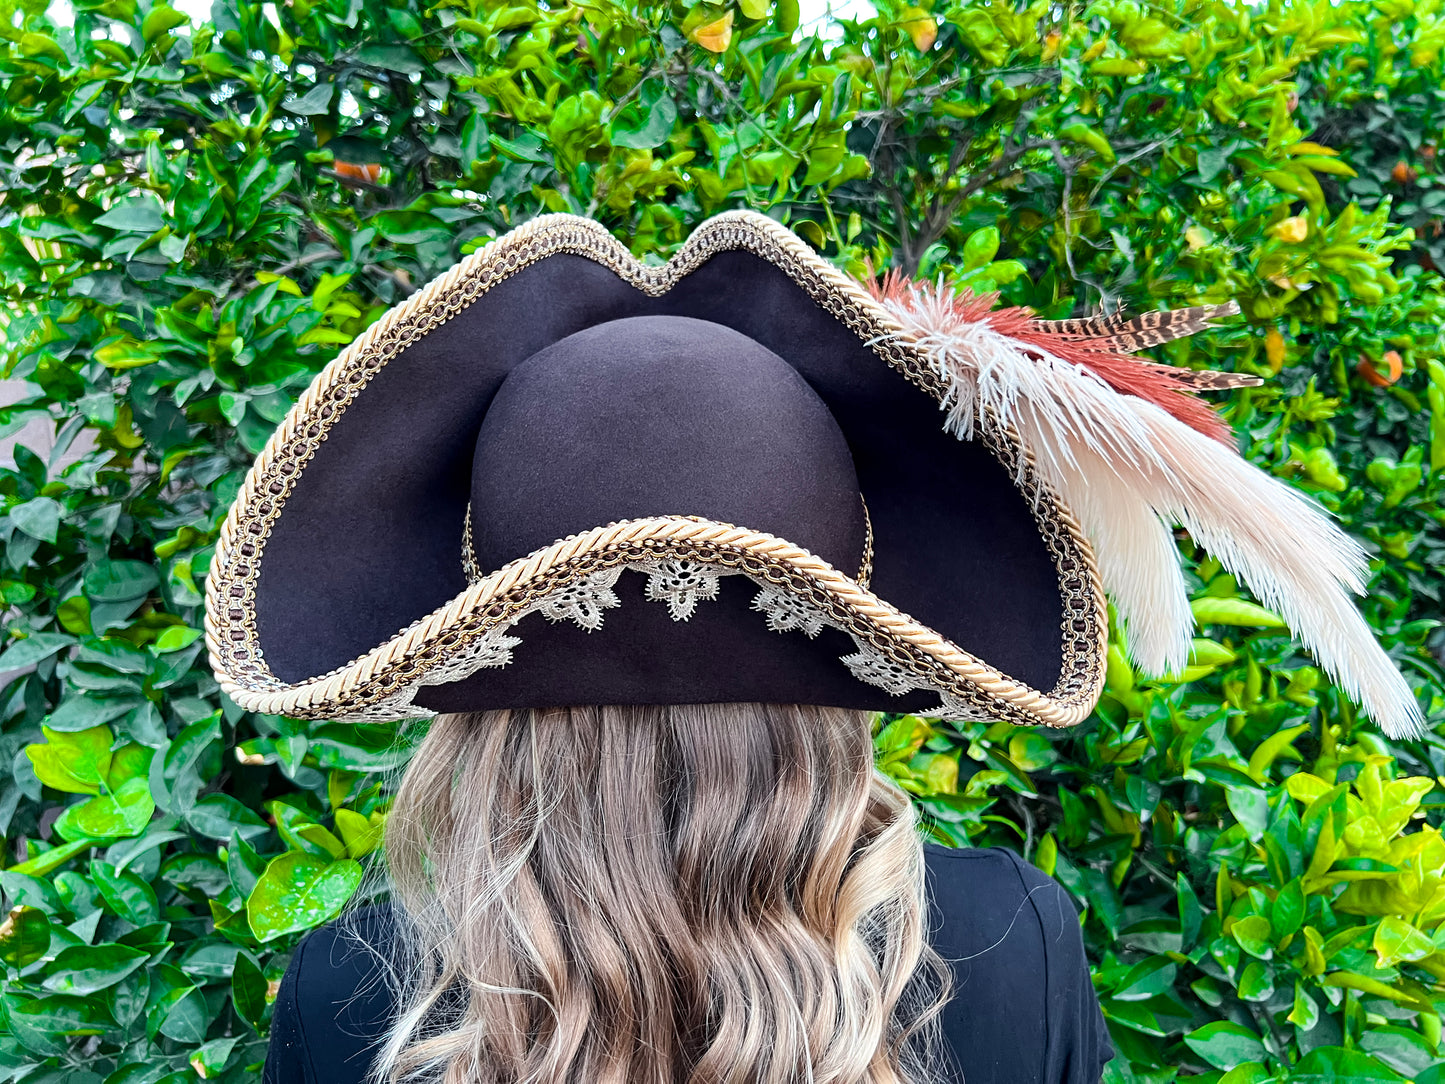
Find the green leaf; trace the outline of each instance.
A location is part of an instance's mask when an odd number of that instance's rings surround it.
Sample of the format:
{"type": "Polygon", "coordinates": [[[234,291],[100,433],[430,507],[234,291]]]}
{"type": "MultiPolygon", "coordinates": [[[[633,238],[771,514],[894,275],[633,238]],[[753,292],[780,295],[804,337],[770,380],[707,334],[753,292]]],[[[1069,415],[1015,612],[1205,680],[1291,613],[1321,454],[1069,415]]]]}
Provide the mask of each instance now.
{"type": "Polygon", "coordinates": [[[57,541],[59,527],[64,511],[63,506],[53,498],[40,496],[12,506],[9,510],[10,521],[25,534],[42,541],[53,543],[57,541]]]}
{"type": "Polygon", "coordinates": [[[6,671],[24,669],[74,645],[77,641],[73,636],[55,633],[36,632],[12,643],[6,651],[0,655],[0,669],[6,671]]]}
{"type": "Polygon", "coordinates": [[[0,580],[0,601],[8,605],[23,605],[33,600],[37,592],[36,587],[31,584],[12,581],[0,580]]]}
{"type": "Polygon", "coordinates": [[[159,231],[164,226],[164,208],[156,197],[148,195],[126,197],[120,200],[108,211],[96,218],[95,224],[123,232],[151,235],[159,231]]]}
{"type": "Polygon", "coordinates": [[[94,846],[94,840],[79,840],[54,847],[11,867],[7,872],[30,875],[39,878],[44,877],[79,854],[94,846]]]}
{"type": "Polygon", "coordinates": [[[1320,1017],[1318,1006],[1310,994],[1300,982],[1295,983],[1295,993],[1292,1010],[1288,1015],[1287,1019],[1297,1027],[1304,1031],[1314,1028],[1320,1017]]]}
{"type": "Polygon", "coordinates": [[[327,861],[312,855],[292,851],[271,860],[247,901],[246,912],[251,929],[259,940],[265,942],[295,931],[312,928],[329,920],[337,914],[359,885],[362,873],[360,864],[350,859],[327,861]]]}
{"type": "Polygon", "coordinates": [[[49,923],[44,911],[34,906],[19,905],[12,907],[4,921],[0,923],[0,959],[12,968],[22,969],[44,956],[50,944],[51,936],[49,923]]]}
{"type": "Polygon", "coordinates": [[[1112,994],[1113,998],[1120,1001],[1145,1000],[1171,991],[1177,972],[1177,965],[1167,956],[1159,955],[1145,959],[1129,970],[1112,994]]]}
{"type": "Polygon", "coordinates": [[[1183,873],[1176,875],[1176,897],[1180,915],[1181,949],[1187,952],[1197,941],[1203,920],[1203,910],[1194,889],[1183,873]]]}
{"type": "Polygon", "coordinates": [[[1271,907],[1271,923],[1272,933],[1275,939],[1282,939],[1293,934],[1301,927],[1307,908],[1307,900],[1300,878],[1295,878],[1281,888],[1271,907]]]}
{"type": "Polygon", "coordinates": [[[1199,150],[1197,160],[1197,167],[1200,184],[1210,185],[1227,166],[1230,155],[1230,148],[1223,146],[1204,147],[1199,150]]]}
{"type": "Polygon", "coordinates": [[[1265,739],[1250,756],[1248,768],[1250,774],[1257,782],[1264,783],[1266,779],[1266,772],[1280,756],[1293,749],[1293,743],[1295,739],[1311,730],[1310,724],[1304,723],[1278,732],[1265,739]]]}
{"type": "Polygon", "coordinates": [[[153,364],[161,360],[163,348],[161,344],[138,341],[127,336],[109,342],[97,348],[93,356],[109,369],[119,371],[131,369],[153,364]]]}
{"type": "Polygon", "coordinates": [[[204,1044],[189,1057],[189,1063],[201,1079],[209,1079],[220,1075],[229,1061],[239,1037],[216,1038],[204,1044]]]}
{"type": "Polygon", "coordinates": [[[1067,125],[1059,130],[1059,137],[1079,144],[1093,150],[1108,162],[1114,162],[1116,155],[1108,140],[1100,130],[1092,125],[1080,122],[1067,125]]]}
{"type": "Polygon", "coordinates": [[[1262,790],[1249,787],[1227,786],[1225,790],[1227,803],[1231,812],[1246,831],[1251,841],[1259,841],[1268,827],[1270,812],[1267,794],[1262,790]]]}
{"type": "Polygon", "coordinates": [[[1271,967],[1259,960],[1249,960],[1242,970],[1237,985],[1237,994],[1241,1000],[1258,1002],[1268,1000],[1272,995],[1275,988],[1274,976],[1271,967]]]}
{"type": "Polygon", "coordinates": [[[1271,928],[1270,919],[1260,915],[1249,915],[1235,922],[1231,928],[1231,935],[1241,948],[1253,956],[1263,959],[1269,959],[1272,955],[1271,928]]]}
{"type": "Polygon", "coordinates": [[[614,146],[643,149],[658,147],[667,140],[677,120],[677,106],[660,79],[651,84],[651,94],[644,92],[643,99],[635,108],[625,111],[609,124],[609,139],[614,146]]]}
{"type": "Polygon", "coordinates": [[[198,1045],[204,1040],[209,1018],[208,1007],[202,990],[197,985],[180,985],[172,987],[158,1002],[152,1019],[156,1021],[158,1033],[187,1045],[198,1045]]]}
{"type": "Polygon", "coordinates": [[[425,65],[411,48],[403,45],[385,45],[374,44],[364,46],[356,53],[359,62],[406,75],[423,73],[426,69],[425,65]]]}
{"type": "Polygon", "coordinates": [[[68,1053],[67,1037],[101,1035],[106,1029],[103,1007],[87,998],[70,995],[50,995],[34,1000],[8,993],[0,996],[9,1030],[25,1049],[44,1056],[59,1056],[68,1053]]]}
{"type": "Polygon", "coordinates": [[[336,826],[345,845],[347,857],[359,858],[374,851],[381,843],[384,831],[385,818],[378,816],[371,820],[349,809],[338,808],[335,813],[336,826]]]}
{"type": "Polygon", "coordinates": [[[156,4],[145,17],[142,24],[142,38],[148,44],[154,44],[157,39],[169,31],[188,22],[187,17],[166,4],[156,4]]]}
{"type": "Polygon", "coordinates": [[[266,1007],[267,982],[262,972],[247,954],[241,953],[235,960],[231,979],[232,1001],[238,1015],[259,1032],[266,1007]]]}
{"type": "MultiPolygon", "coordinates": [[[[1369,976],[1349,971],[1334,971],[1324,976],[1320,981],[1327,986],[1358,991],[1365,994],[1403,1003],[1408,1003],[1414,1001],[1414,996],[1408,992],[1369,976]]],[[[1333,953],[1328,951],[1331,946],[1326,945],[1327,954],[1333,957],[1333,953]]],[[[1356,930],[1346,932],[1357,933],[1362,931],[1356,930]]]]}
{"type": "Polygon", "coordinates": [[[158,575],[151,565],[139,561],[127,560],[101,560],[85,568],[84,583],[86,593],[94,602],[127,602],[145,597],[160,584],[158,575]]]}
{"type": "Polygon", "coordinates": [[[1304,1056],[1289,1075],[1290,1084],[1393,1084],[1405,1079],[1372,1056],[1339,1047],[1317,1047],[1304,1056]]]}
{"type": "Polygon", "coordinates": [[[1276,1084],[1280,1079],[1270,1072],[1266,1065],[1259,1062],[1248,1062],[1234,1067],[1219,1078],[1218,1084],[1276,1084]]]}
{"type": "Polygon", "coordinates": [[[188,724],[169,743],[163,756],[153,763],[151,771],[152,792],[158,805],[168,813],[182,814],[193,805],[202,783],[201,775],[207,759],[220,738],[220,724],[218,715],[211,715],[188,724]]]}
{"type": "Polygon", "coordinates": [[[87,692],[87,694],[68,696],[43,722],[53,731],[65,733],[90,729],[109,723],[133,710],[136,705],[135,698],[108,699],[87,692]]]}
{"type": "Polygon", "coordinates": [[[226,794],[209,794],[200,798],[185,814],[186,824],[198,833],[220,840],[229,840],[236,831],[243,838],[253,838],[265,834],[269,829],[263,820],[234,797],[226,794]]]}
{"type": "Polygon", "coordinates": [[[96,860],[91,862],[91,877],[105,902],[115,914],[136,926],[145,926],[159,919],[159,905],[154,891],[149,884],[134,873],[127,870],[118,871],[108,863],[96,860]]]}
{"type": "Polygon", "coordinates": [[[149,956],[148,952],[114,944],[96,946],[82,945],[66,948],[48,965],[44,988],[56,993],[84,995],[95,993],[114,985],[143,965],[149,956]]]}
{"type": "Polygon", "coordinates": [[[134,742],[128,742],[113,751],[109,768],[106,774],[106,787],[112,791],[117,791],[130,781],[147,779],[154,754],[154,750],[134,742]]]}
{"type": "Polygon", "coordinates": [[[0,888],[14,905],[35,907],[49,914],[58,914],[65,912],[65,907],[54,887],[47,881],[18,870],[18,866],[0,872],[0,888]]]}
{"type": "Polygon", "coordinates": [[[67,840],[89,840],[104,841],[137,836],[144,830],[156,808],[146,778],[131,778],[112,793],[102,795],[68,807],[55,824],[55,831],[67,840]]]}
{"type": "Polygon", "coordinates": [[[18,46],[19,55],[27,57],[37,57],[44,56],[63,63],[69,59],[63,48],[51,36],[33,32],[25,32],[19,36],[18,46]]]}
{"type": "Polygon", "coordinates": [[[188,646],[199,638],[202,634],[200,629],[177,625],[167,628],[155,641],[155,650],[159,653],[166,653],[176,651],[188,646]]]}
{"type": "Polygon", "coordinates": [[[284,104],[282,108],[291,113],[301,115],[323,115],[328,112],[335,89],[335,85],[331,83],[320,83],[291,103],[284,104]]]}
{"type": "Polygon", "coordinates": [[[1190,607],[1197,623],[1201,626],[1216,624],[1244,627],[1267,628],[1285,628],[1285,622],[1272,612],[1256,604],[1243,599],[1202,596],[1191,601],[1190,607]]]}
{"type": "Polygon", "coordinates": [[[228,842],[226,860],[228,876],[235,891],[242,897],[249,896],[264,870],[265,863],[256,852],[239,833],[235,831],[228,842]]]}
{"type": "Polygon", "coordinates": [[[974,271],[987,266],[997,254],[1000,244],[1000,231],[995,227],[989,227],[972,232],[963,246],[961,266],[964,271],[974,271]]]}
{"type": "Polygon", "coordinates": [[[1412,1028],[1388,1025],[1371,1027],[1361,1036],[1360,1045],[1365,1051],[1393,1070],[1407,1077],[1415,1079],[1417,1084],[1422,1076],[1432,1068],[1442,1064],[1432,1043],[1412,1028]]]}
{"type": "Polygon", "coordinates": [[[1215,1021],[1199,1028],[1184,1036],[1184,1042],[1209,1064],[1219,1069],[1230,1069],[1244,1062],[1261,1062],[1268,1056],[1263,1043],[1257,1034],[1244,1026],[1230,1021],[1215,1021]]]}

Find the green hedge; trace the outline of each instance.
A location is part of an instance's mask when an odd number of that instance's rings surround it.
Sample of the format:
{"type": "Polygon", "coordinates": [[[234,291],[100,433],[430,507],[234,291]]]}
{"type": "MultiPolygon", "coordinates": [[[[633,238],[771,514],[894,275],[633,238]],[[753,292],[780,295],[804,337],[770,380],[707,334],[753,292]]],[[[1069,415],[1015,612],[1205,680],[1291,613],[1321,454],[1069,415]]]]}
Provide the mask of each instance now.
{"type": "MultiPolygon", "coordinates": [[[[250,1079],[264,1054],[270,999],[299,933],[333,915],[364,877],[387,806],[380,775],[405,755],[392,726],[320,725],[243,712],[220,694],[201,649],[202,589],[217,530],[252,457],[316,371],[384,309],[495,235],[545,209],[598,216],[638,253],[664,258],[707,214],[739,205],[767,210],[847,270],[887,266],[952,278],[1052,316],[1122,301],[1133,308],[1235,297],[1247,318],[1164,351],[1170,361],[1260,372],[1269,382],[1233,396],[1227,413],[1251,459],[1319,498],[1376,554],[1367,615],[1437,721],[1442,713],[1445,385],[1439,328],[1445,316],[1445,176],[1437,170],[1445,15],[1438,0],[1053,5],[954,0],[799,28],[798,0],[738,0],[735,5],[335,0],[266,5],[219,0],[206,27],[146,0],[76,0],[68,27],[37,3],[1,0],[0,275],[6,299],[4,374],[27,382],[25,400],[0,412],[0,434],[40,418],[58,434],[48,460],[22,447],[0,478],[0,592],[8,609],[0,694],[0,818],[4,823],[0,1081],[113,1084],[250,1079]]],[[[1296,644],[1182,535],[1201,625],[1191,666],[1172,680],[1142,680],[1116,651],[1097,715],[1074,733],[880,719],[880,760],[917,795],[934,833],[956,843],[1011,845],[1060,879],[1081,902],[1098,991],[1119,1050],[1110,1081],[1443,1081],[1440,1008],[1445,1002],[1445,741],[1389,743],[1325,682],[1296,644]]]]}

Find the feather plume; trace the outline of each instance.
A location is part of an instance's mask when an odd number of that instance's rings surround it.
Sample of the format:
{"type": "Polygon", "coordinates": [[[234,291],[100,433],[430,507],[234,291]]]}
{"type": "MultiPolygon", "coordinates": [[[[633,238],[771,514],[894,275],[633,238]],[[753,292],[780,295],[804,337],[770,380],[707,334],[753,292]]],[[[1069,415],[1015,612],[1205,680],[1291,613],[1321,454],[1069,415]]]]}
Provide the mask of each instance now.
{"type": "Polygon", "coordinates": [[[1032,322],[1036,330],[1061,337],[1089,342],[1100,348],[1109,349],[1128,354],[1195,334],[1212,326],[1215,320],[1239,314],[1240,310],[1236,302],[1231,301],[1222,305],[1193,307],[1179,310],[1149,312],[1133,318],[1125,318],[1120,310],[1112,315],[1051,321],[1036,320],[1032,322]]]}
{"type": "Polygon", "coordinates": [[[1202,433],[1232,446],[1232,435],[1218,414],[1194,393],[1256,385],[1263,381],[1253,375],[1190,370],[1148,361],[1125,352],[1183,337],[1210,326],[1212,320],[1239,312],[1236,303],[1151,313],[1128,320],[1120,314],[1071,320],[1047,321],[1036,319],[1031,309],[1023,307],[993,308],[998,295],[946,290],[941,280],[937,286],[913,284],[894,269],[870,290],[884,303],[913,304],[926,292],[930,309],[938,318],[950,318],[953,324],[982,323],[1019,344],[1038,348],[1038,353],[1086,367],[1116,391],[1149,400],[1202,433]]]}
{"type": "Polygon", "coordinates": [[[1326,671],[1392,737],[1422,733],[1424,719],[1414,695],[1348,596],[1365,590],[1368,562],[1364,551],[1310,498],[1242,459],[1220,417],[1191,393],[1195,385],[1172,378],[1183,371],[1130,357],[1120,347],[1152,344],[1193,333],[1236,308],[1215,306],[1125,320],[1119,315],[1069,321],[1037,321],[1027,309],[991,309],[995,296],[981,297],[889,276],[873,292],[931,357],[947,387],[945,426],[961,438],[1016,431],[1045,480],[1075,512],[1095,549],[1105,587],[1124,625],[1129,655],[1141,670],[1155,675],[1182,670],[1195,628],[1171,527],[1178,523],[1292,628],[1326,671]]]}

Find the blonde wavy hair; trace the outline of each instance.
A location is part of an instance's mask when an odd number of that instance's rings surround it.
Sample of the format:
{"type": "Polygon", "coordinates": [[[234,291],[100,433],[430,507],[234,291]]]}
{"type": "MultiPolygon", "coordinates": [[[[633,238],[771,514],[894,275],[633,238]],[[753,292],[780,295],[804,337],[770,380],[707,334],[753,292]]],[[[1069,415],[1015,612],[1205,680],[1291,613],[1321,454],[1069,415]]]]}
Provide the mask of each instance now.
{"type": "Polygon", "coordinates": [[[600,707],[443,714],[433,719],[401,782],[384,839],[399,929],[390,957],[400,1007],[371,1067],[376,1084],[425,1080],[454,1084],[794,1084],[915,1084],[933,1077],[932,1048],[951,973],[926,942],[923,855],[909,798],[874,767],[867,713],[805,706],[729,705],[600,707]]]}

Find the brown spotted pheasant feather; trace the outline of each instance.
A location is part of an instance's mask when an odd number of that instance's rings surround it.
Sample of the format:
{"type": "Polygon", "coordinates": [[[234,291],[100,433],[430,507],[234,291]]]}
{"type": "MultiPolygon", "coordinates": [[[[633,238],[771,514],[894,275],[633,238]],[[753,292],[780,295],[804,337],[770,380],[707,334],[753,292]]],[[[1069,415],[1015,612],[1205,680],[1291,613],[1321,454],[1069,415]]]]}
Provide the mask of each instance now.
{"type": "Polygon", "coordinates": [[[1213,321],[1238,314],[1240,309],[1233,301],[1220,305],[1200,306],[1178,310],[1150,312],[1134,318],[1125,317],[1121,310],[1111,315],[1033,322],[1038,329],[1063,338],[1085,340],[1100,348],[1112,349],[1128,354],[1190,336],[1211,326],[1213,321]]]}
{"type": "Polygon", "coordinates": [[[949,390],[944,402],[949,430],[966,439],[976,431],[1016,433],[1044,477],[1078,516],[1093,545],[1105,585],[1120,618],[1129,655],[1142,670],[1155,674],[1179,673],[1188,661],[1195,624],[1171,528],[1178,523],[1285,620],[1344,689],[1393,737],[1421,732],[1424,719],[1413,694],[1349,598],[1364,591],[1368,563],[1364,550],[1305,495],[1242,459],[1223,418],[1195,393],[1259,384],[1255,376],[1181,369],[1133,356],[1133,352],[1196,333],[1239,311],[1232,302],[1127,318],[1120,313],[1068,320],[1038,320],[1029,308],[993,308],[998,295],[981,296],[891,274],[867,286],[931,358],[949,390]]]}

